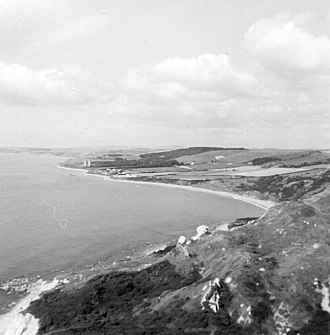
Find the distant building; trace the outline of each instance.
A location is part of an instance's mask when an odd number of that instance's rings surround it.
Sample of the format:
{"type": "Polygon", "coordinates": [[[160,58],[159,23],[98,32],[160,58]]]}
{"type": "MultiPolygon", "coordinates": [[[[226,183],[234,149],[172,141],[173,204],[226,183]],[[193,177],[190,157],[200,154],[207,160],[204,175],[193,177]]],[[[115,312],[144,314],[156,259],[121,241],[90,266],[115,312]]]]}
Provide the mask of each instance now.
{"type": "Polygon", "coordinates": [[[90,167],[91,165],[91,161],[89,159],[85,159],[84,162],[84,167],[90,167]]]}

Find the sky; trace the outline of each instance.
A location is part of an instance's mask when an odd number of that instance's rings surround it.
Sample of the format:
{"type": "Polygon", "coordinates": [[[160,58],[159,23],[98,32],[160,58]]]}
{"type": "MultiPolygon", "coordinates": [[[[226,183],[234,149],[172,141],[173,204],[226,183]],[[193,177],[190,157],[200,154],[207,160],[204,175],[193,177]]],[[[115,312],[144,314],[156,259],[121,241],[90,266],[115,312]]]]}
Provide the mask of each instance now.
{"type": "Polygon", "coordinates": [[[0,0],[0,146],[73,147],[90,145],[111,146],[219,146],[224,147],[312,149],[330,148],[330,3],[326,0],[92,0],[0,0]]]}

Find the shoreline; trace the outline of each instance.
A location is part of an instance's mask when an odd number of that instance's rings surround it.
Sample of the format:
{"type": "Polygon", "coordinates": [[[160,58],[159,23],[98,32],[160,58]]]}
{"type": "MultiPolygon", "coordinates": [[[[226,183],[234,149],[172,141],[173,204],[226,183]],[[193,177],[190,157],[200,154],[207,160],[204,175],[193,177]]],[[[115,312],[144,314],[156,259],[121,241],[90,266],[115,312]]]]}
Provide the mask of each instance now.
{"type": "MultiPolygon", "coordinates": [[[[47,281],[41,280],[35,283],[27,295],[18,301],[8,312],[0,315],[0,335],[22,335],[27,329],[27,334],[33,335],[38,332],[38,320],[28,313],[22,313],[27,309],[31,302],[40,298],[41,294],[45,291],[51,290],[61,282],[56,277],[51,281],[47,281]]],[[[57,165],[58,168],[75,171],[80,171],[85,176],[94,176],[102,179],[106,181],[122,183],[131,183],[135,185],[147,185],[181,189],[182,190],[198,192],[216,195],[224,198],[228,198],[244,202],[260,208],[266,211],[277,203],[270,201],[262,200],[240,195],[233,193],[221,191],[210,190],[206,188],[174,184],[170,184],[159,182],[141,181],[131,180],[124,178],[113,178],[99,174],[93,174],[83,169],[69,168],[57,165]]]]}
{"type": "MultiPolygon", "coordinates": [[[[217,191],[206,189],[208,188],[190,186],[174,184],[170,184],[158,182],[140,181],[124,179],[116,179],[100,175],[96,175],[104,178],[104,180],[114,182],[132,183],[136,184],[151,185],[174,188],[190,191],[203,193],[207,193],[217,195],[221,197],[233,199],[245,202],[263,209],[266,210],[276,205],[276,203],[272,201],[266,200],[262,200],[249,197],[233,193],[222,191],[217,191]]],[[[88,175],[94,175],[92,174],[87,174],[88,175]]]]}
{"type": "Polygon", "coordinates": [[[45,281],[41,279],[36,282],[30,290],[28,294],[23,298],[7,313],[0,315],[0,335],[19,335],[23,334],[32,335],[37,334],[39,328],[39,324],[38,320],[32,314],[24,312],[29,306],[32,301],[39,299],[42,293],[53,289],[61,283],[56,277],[51,281],[45,281]]]}
{"type": "Polygon", "coordinates": [[[108,177],[104,177],[105,180],[109,180],[115,182],[123,182],[139,184],[152,185],[160,186],[165,187],[175,188],[192,191],[217,195],[222,197],[229,198],[237,200],[248,203],[263,209],[267,210],[276,205],[276,203],[271,201],[266,200],[262,200],[233,193],[229,192],[222,191],[210,190],[206,188],[190,186],[174,184],[170,184],[158,182],[134,181],[126,180],[128,179],[119,180],[108,177]]]}
{"type": "Polygon", "coordinates": [[[61,166],[58,166],[59,168],[76,171],[81,171],[84,175],[89,176],[94,176],[99,178],[103,178],[105,181],[118,182],[138,184],[150,185],[181,189],[191,191],[205,193],[216,195],[227,198],[238,200],[258,207],[263,209],[267,211],[269,209],[278,203],[268,200],[263,200],[241,195],[234,193],[224,191],[220,191],[212,190],[206,188],[190,186],[157,182],[142,181],[130,180],[126,178],[112,178],[109,176],[104,176],[104,175],[88,173],[88,171],[81,169],[69,168],[61,166]]]}

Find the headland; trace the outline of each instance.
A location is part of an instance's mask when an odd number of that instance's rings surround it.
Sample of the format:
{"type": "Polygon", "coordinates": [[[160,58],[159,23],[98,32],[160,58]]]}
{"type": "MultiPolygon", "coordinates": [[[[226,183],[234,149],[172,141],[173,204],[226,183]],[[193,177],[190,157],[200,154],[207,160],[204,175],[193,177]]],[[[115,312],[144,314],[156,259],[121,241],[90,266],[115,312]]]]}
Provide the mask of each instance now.
{"type": "Polygon", "coordinates": [[[31,303],[27,311],[38,323],[38,334],[242,334],[316,335],[327,334],[330,326],[329,288],[330,284],[330,265],[328,261],[330,233],[330,192],[329,153],[321,151],[285,151],[277,150],[251,151],[240,148],[188,148],[179,150],[154,152],[130,156],[120,152],[101,153],[72,159],[62,165],[68,168],[77,168],[88,173],[104,177],[109,181],[155,183],[205,192],[217,192],[222,196],[228,196],[263,207],[267,212],[259,218],[240,218],[225,227],[199,227],[195,236],[178,236],[177,244],[161,248],[136,258],[127,259],[121,267],[108,268],[79,280],[68,279],[68,283],[63,284],[31,303]]]}

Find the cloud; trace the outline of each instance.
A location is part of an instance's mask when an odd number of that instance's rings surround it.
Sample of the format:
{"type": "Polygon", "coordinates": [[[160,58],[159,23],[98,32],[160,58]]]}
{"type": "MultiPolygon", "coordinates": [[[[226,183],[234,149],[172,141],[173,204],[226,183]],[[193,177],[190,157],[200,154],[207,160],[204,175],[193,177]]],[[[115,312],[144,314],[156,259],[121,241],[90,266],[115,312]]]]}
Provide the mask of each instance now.
{"type": "Polygon", "coordinates": [[[263,86],[265,94],[254,101],[252,109],[246,109],[248,114],[258,120],[260,128],[266,129],[275,128],[283,136],[283,129],[292,129],[293,133],[306,135],[307,133],[316,135],[320,138],[325,135],[325,130],[321,129],[321,125],[329,122],[328,107],[330,103],[330,38],[325,35],[316,36],[311,31],[313,24],[312,15],[305,15],[295,16],[282,14],[272,18],[262,19],[252,25],[244,37],[244,44],[259,65],[257,77],[263,86]]]}
{"type": "Polygon", "coordinates": [[[52,104],[58,105],[65,104],[85,104],[101,98],[102,94],[100,89],[93,79],[89,72],[78,67],[70,67],[63,70],[54,69],[34,70],[22,65],[16,63],[8,65],[0,60],[0,97],[3,102],[9,104],[45,105],[52,104]]]}
{"type": "Polygon", "coordinates": [[[220,55],[205,54],[195,58],[175,58],[167,59],[153,66],[146,66],[130,71],[122,83],[134,89],[144,88],[147,86],[155,86],[159,95],[163,95],[168,98],[180,96],[184,96],[193,92],[197,94],[203,92],[214,92],[223,98],[234,96],[248,96],[252,94],[256,84],[255,80],[252,74],[234,70],[227,55],[220,54],[220,55]]]}
{"type": "Polygon", "coordinates": [[[302,26],[309,18],[305,16],[295,16],[282,14],[277,16],[273,19],[263,19],[258,21],[252,25],[244,37],[244,43],[247,49],[256,57],[267,66],[279,71],[314,73],[330,72],[330,41],[329,37],[325,35],[315,36],[311,33],[305,30],[302,26]]]}
{"type": "Polygon", "coordinates": [[[152,66],[144,66],[130,70],[122,80],[119,88],[120,94],[110,105],[110,112],[115,115],[128,116],[137,119],[144,119],[154,122],[181,127],[186,126],[203,127],[224,126],[229,123],[224,118],[232,120],[231,113],[235,113],[238,100],[253,99],[258,92],[258,84],[252,74],[236,70],[232,66],[227,55],[216,55],[207,54],[194,58],[173,58],[164,60],[152,66]]]}

